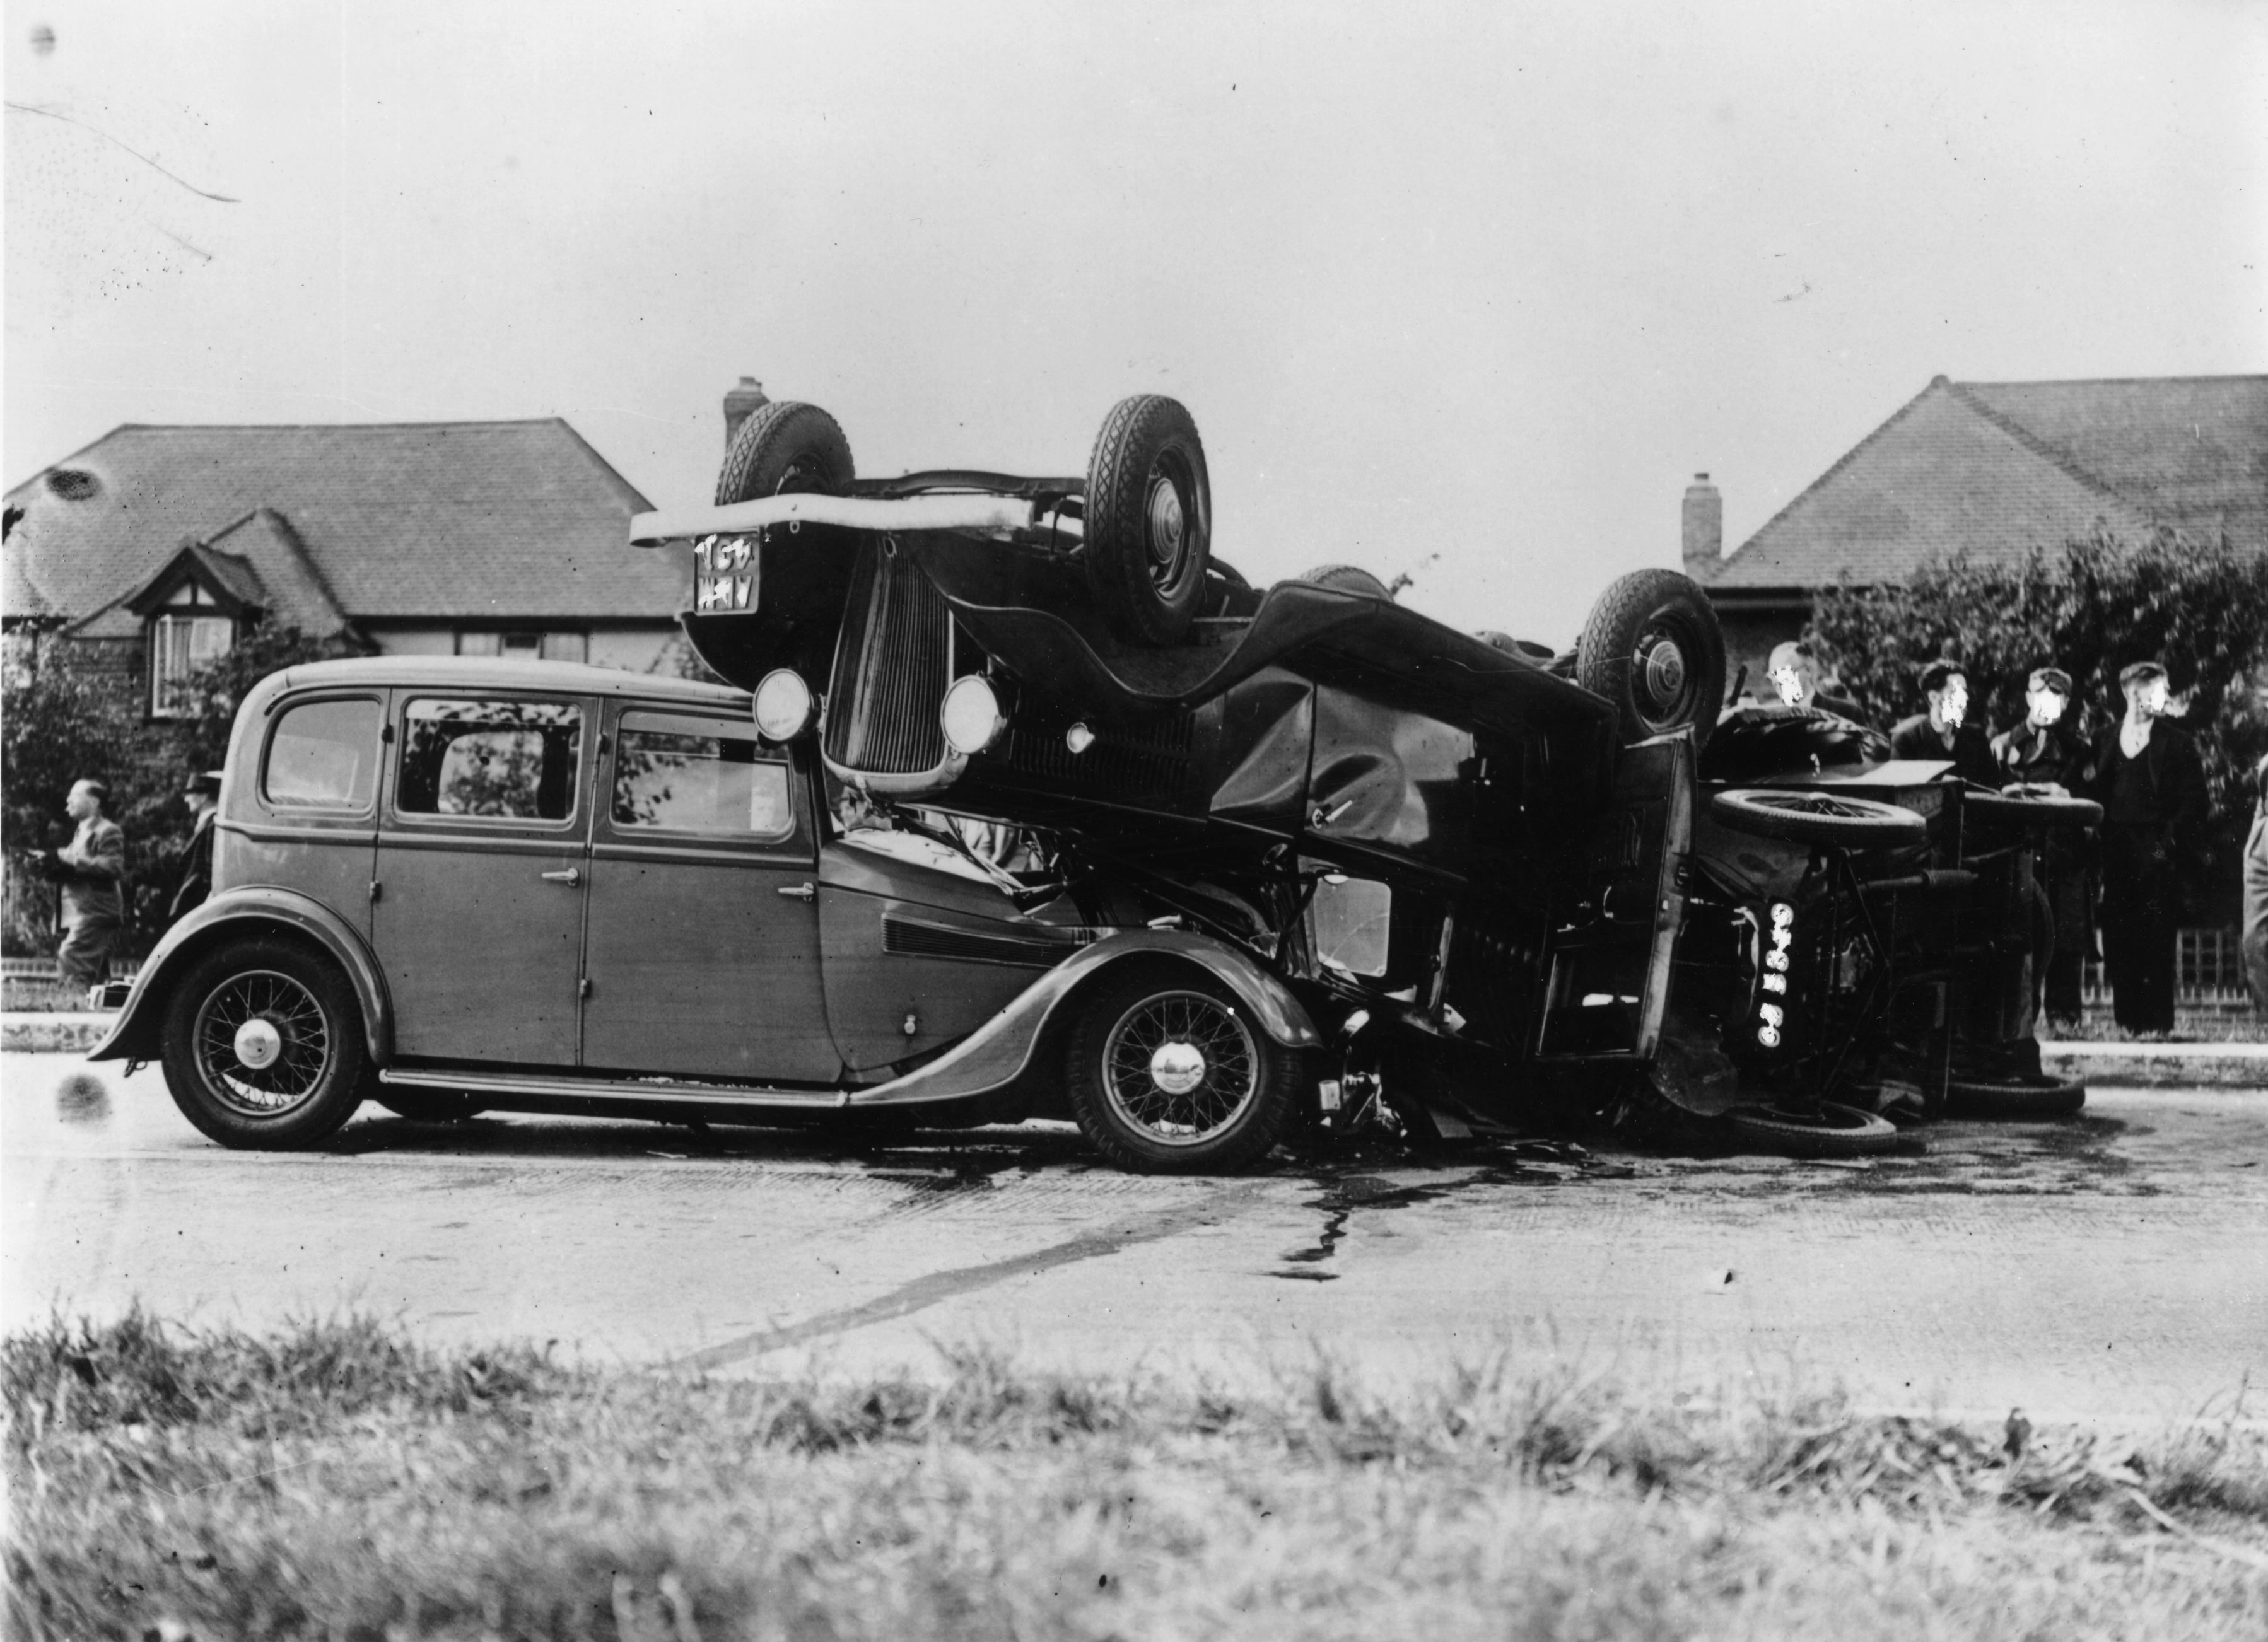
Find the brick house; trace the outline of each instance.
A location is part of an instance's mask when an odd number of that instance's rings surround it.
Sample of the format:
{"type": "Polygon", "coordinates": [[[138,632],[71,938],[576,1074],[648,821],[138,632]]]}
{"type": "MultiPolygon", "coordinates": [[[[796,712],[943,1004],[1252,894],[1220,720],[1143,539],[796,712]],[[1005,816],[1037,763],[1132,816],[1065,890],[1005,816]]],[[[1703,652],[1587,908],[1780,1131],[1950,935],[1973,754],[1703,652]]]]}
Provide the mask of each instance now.
{"type": "Polygon", "coordinates": [[[111,674],[157,718],[173,711],[180,681],[258,622],[289,624],[353,650],[394,653],[536,654],[642,670],[662,659],[689,591],[685,558],[629,547],[627,519],[650,504],[563,420],[529,421],[345,426],[122,426],[8,491],[0,608],[9,673],[17,675],[61,647],[77,669],[111,674]]]}
{"type": "Polygon", "coordinates": [[[1704,474],[1685,494],[1683,567],[1707,587],[1726,630],[1729,666],[1758,681],[1771,647],[1800,633],[1812,614],[1812,590],[1848,576],[1862,585],[1901,580],[1926,558],[1965,551],[1977,560],[2018,559],[2036,544],[2052,549],[2101,525],[2135,536],[2165,526],[2268,552],[2268,375],[2014,383],[1956,383],[1940,376],[1859,443],[1733,553],[1721,556],[1721,497],[1704,474]]]}

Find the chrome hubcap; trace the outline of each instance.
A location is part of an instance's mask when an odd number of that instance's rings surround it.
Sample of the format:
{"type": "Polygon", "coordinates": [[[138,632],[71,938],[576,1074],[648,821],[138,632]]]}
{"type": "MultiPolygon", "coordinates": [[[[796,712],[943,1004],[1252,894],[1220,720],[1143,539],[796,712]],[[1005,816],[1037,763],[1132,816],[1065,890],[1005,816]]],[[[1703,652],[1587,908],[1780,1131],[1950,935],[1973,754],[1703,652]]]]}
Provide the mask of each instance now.
{"type": "Polygon", "coordinates": [[[280,1057],[283,1047],[282,1035],[273,1023],[262,1016],[243,1021],[235,1032],[232,1045],[238,1060],[244,1067],[255,1071],[266,1070],[280,1057]]]}
{"type": "Polygon", "coordinates": [[[1673,705],[1683,690],[1688,673],[1682,649],[1674,639],[1658,638],[1642,652],[1641,659],[1647,692],[1655,703],[1673,705]]]}
{"type": "Polygon", "coordinates": [[[1170,1095],[1186,1095],[1203,1081],[1206,1070],[1204,1054],[1193,1044],[1185,1042],[1171,1041],[1160,1045],[1152,1056],[1149,1069],[1150,1078],[1159,1089],[1170,1095]]]}
{"type": "Polygon", "coordinates": [[[1158,475],[1152,477],[1146,508],[1148,543],[1152,563],[1152,575],[1160,585],[1169,585],[1178,578],[1185,544],[1185,519],[1179,489],[1168,475],[1158,475]]]}

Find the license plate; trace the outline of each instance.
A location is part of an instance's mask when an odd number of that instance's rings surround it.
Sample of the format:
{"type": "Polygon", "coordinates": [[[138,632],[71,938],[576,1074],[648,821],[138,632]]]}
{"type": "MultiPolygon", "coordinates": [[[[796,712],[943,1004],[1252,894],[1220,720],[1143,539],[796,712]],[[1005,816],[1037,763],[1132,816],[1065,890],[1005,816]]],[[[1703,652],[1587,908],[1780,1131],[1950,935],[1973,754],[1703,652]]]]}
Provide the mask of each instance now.
{"type": "Polygon", "coordinates": [[[758,540],[745,536],[713,534],[697,540],[693,543],[696,608],[700,613],[744,613],[757,608],[760,555],[758,540]]]}

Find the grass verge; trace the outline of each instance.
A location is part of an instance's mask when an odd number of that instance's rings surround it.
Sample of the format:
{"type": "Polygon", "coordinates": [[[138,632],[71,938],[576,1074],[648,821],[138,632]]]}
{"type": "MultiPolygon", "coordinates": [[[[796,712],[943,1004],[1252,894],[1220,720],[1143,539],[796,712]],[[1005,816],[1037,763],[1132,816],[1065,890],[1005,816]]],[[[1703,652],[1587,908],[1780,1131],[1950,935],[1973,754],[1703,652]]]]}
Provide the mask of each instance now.
{"type": "Polygon", "coordinates": [[[847,1638],[1845,1638],[2268,1635],[2268,1453],[2236,1421],[2132,1445],[2080,1432],[1992,1431],[1857,1412],[1834,1395],[1649,1396],[1602,1380],[1523,1376],[1509,1360],[1454,1372],[1425,1393],[1374,1395],[1322,1359],[1257,1396],[1163,1381],[1034,1375],[983,1351],[957,1354],[941,1379],[708,1381],[566,1366],[530,1348],[438,1354],[364,1320],[309,1325],[271,1337],[167,1329],[138,1314],[104,1326],[55,1324],[0,1341],[11,1519],[4,1547],[11,1634],[84,1637],[847,1638]]]}

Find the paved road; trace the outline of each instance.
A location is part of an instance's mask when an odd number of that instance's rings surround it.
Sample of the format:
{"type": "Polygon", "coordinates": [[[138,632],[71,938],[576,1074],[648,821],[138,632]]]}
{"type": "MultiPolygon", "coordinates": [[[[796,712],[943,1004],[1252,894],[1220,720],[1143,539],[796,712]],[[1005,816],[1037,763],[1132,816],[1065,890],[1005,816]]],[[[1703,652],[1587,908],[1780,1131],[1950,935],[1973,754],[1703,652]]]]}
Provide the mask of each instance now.
{"type": "Polygon", "coordinates": [[[367,1309],[438,1340],[554,1339],[600,1360],[693,1362],[729,1373],[816,1365],[846,1370],[932,1360],[936,1342],[989,1341],[1037,1366],[1199,1367],[1231,1376],[1306,1362],[1319,1346],[1377,1376],[1425,1375],[1493,1351],[1700,1383],[1746,1375],[1841,1383],[1881,1404],[2158,1420],[2225,1406],[2243,1380],[2268,1383],[2268,1091],[2095,1090],[2086,1116],[2066,1125],[1939,1125],[1922,1154],[1841,1166],[1516,1145],[1431,1165],[1383,1153],[1329,1169],[1226,1181],[1140,1180],[1096,1167],[1072,1130],[1046,1125],[867,1152],[762,1132],[530,1118],[420,1127],[370,1111],[319,1155],[232,1154],[209,1145],[174,1113],[158,1077],[51,1055],[0,1057],[0,1145],[6,1258],[0,1324],[17,1328],[53,1307],[107,1314],[136,1298],[165,1315],[262,1327],[286,1317],[367,1309]]]}

